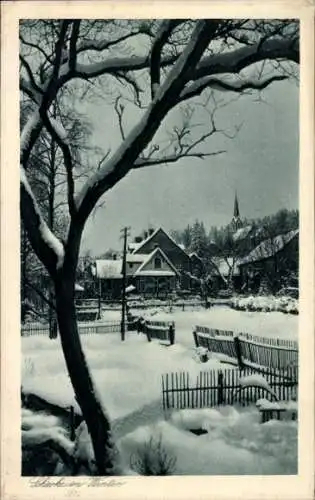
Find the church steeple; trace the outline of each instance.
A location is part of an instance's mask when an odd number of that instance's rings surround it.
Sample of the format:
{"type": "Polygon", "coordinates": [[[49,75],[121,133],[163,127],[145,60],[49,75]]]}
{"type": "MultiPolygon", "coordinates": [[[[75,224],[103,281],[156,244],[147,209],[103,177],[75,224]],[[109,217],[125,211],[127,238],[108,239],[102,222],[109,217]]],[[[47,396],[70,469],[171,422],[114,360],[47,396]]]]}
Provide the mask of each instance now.
{"type": "Polygon", "coordinates": [[[237,194],[235,191],[234,208],[234,212],[233,216],[234,220],[236,218],[240,218],[239,208],[238,197],[237,199],[237,194]]]}
{"type": "Polygon", "coordinates": [[[237,196],[237,192],[235,192],[234,205],[234,209],[232,221],[233,228],[236,230],[242,227],[242,223],[240,215],[238,198],[237,196]]]}

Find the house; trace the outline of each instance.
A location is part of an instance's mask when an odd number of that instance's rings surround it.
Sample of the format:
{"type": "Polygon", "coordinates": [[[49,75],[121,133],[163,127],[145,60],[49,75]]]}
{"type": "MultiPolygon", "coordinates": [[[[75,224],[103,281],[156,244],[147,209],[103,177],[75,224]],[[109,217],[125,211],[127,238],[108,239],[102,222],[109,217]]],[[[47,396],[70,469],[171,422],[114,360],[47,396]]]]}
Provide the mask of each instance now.
{"type": "MultiPolygon", "coordinates": [[[[126,256],[126,286],[134,285],[136,293],[144,295],[164,296],[179,288],[191,290],[191,281],[189,275],[191,271],[192,261],[190,257],[185,251],[182,245],[177,244],[161,227],[155,230],[151,229],[145,232],[143,237],[137,236],[134,241],[129,243],[126,256]]],[[[123,273],[123,259],[115,257],[111,259],[97,259],[93,265],[93,273],[96,288],[103,298],[117,298],[121,296],[123,273]]]]}
{"type": "Polygon", "coordinates": [[[292,230],[287,233],[268,238],[264,240],[258,245],[246,256],[239,261],[239,265],[242,282],[252,291],[257,291],[262,281],[269,277],[271,288],[279,286],[279,280],[288,273],[297,273],[299,260],[298,256],[299,248],[299,229],[292,230]]]}
{"type": "Polygon", "coordinates": [[[154,230],[150,230],[145,234],[143,239],[139,241],[140,237],[136,237],[133,243],[129,244],[129,248],[132,252],[132,255],[150,255],[156,248],[160,248],[171,264],[176,268],[178,275],[179,286],[184,289],[190,289],[190,278],[185,273],[191,273],[191,263],[189,255],[184,250],[182,245],[177,244],[173,238],[161,228],[154,230]]]}

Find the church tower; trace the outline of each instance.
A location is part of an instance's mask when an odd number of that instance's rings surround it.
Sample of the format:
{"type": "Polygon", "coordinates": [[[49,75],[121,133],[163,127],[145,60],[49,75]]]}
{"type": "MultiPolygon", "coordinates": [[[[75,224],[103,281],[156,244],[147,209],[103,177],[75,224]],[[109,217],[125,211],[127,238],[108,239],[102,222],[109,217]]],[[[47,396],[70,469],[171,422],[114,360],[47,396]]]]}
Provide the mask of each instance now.
{"type": "Polygon", "coordinates": [[[237,195],[237,193],[235,191],[234,208],[233,217],[231,222],[232,226],[235,231],[242,227],[243,225],[240,215],[238,198],[237,195]]]}

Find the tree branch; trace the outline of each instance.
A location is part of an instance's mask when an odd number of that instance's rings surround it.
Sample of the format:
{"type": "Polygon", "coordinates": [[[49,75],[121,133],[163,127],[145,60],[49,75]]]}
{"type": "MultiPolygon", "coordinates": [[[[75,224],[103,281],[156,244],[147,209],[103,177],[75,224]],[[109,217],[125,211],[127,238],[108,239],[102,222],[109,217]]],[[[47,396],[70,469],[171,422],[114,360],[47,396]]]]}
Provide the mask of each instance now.
{"type": "Polygon", "coordinates": [[[170,163],[174,163],[183,158],[189,158],[191,157],[200,159],[204,159],[208,157],[214,156],[227,152],[224,150],[220,150],[209,153],[197,153],[199,152],[191,153],[186,153],[184,152],[179,154],[169,155],[164,157],[158,158],[140,158],[133,164],[133,169],[137,169],[145,167],[170,163]]]}
{"type": "Polygon", "coordinates": [[[34,285],[26,278],[25,279],[25,284],[35,292],[48,306],[54,310],[56,310],[56,308],[55,304],[45,297],[45,296],[41,291],[40,289],[39,289],[34,285]]]}
{"type": "Polygon", "coordinates": [[[122,120],[124,111],[124,107],[121,103],[120,105],[119,102],[121,98],[121,96],[118,96],[115,101],[114,109],[115,109],[118,119],[119,127],[122,139],[125,140],[125,135],[123,127],[122,120]]]}
{"type": "Polygon", "coordinates": [[[36,82],[30,66],[23,56],[20,53],[19,57],[23,67],[24,67],[26,71],[30,81],[32,88],[38,93],[43,94],[43,90],[38,86],[36,82]]]}
{"type": "Polygon", "coordinates": [[[83,188],[76,199],[76,204],[79,214],[80,220],[84,222],[91,212],[99,198],[108,190],[112,188],[117,182],[127,174],[143,150],[149,143],[169,110],[174,106],[181,91],[188,79],[190,68],[198,62],[216,31],[218,23],[217,21],[199,21],[197,24],[185,49],[170,72],[167,80],[161,88],[158,102],[153,101],[144,115],[140,123],[134,128],[121,146],[112,157],[90,180],[83,188]]]}
{"type": "Polygon", "coordinates": [[[81,53],[85,51],[91,50],[101,52],[110,48],[124,41],[140,34],[149,34],[144,30],[139,29],[135,32],[129,33],[113,40],[99,40],[101,41],[93,40],[85,40],[78,45],[77,49],[77,53],[81,53]]]}
{"type": "Polygon", "coordinates": [[[21,213],[24,226],[26,228],[29,239],[36,254],[41,261],[46,267],[49,273],[53,277],[55,274],[57,269],[63,265],[64,249],[63,245],[50,230],[42,217],[41,213],[28,182],[24,168],[21,165],[20,176],[20,197],[21,213]]]}
{"type": "Polygon", "coordinates": [[[267,87],[273,82],[286,80],[288,77],[284,75],[275,75],[273,76],[259,80],[251,79],[247,80],[229,81],[211,77],[204,77],[197,80],[188,87],[184,89],[179,98],[179,102],[189,99],[200,94],[207,88],[211,88],[216,90],[241,93],[245,90],[261,90],[267,87]]]}
{"type": "Polygon", "coordinates": [[[41,117],[44,125],[54,141],[55,141],[60,148],[63,154],[64,161],[64,165],[66,170],[67,176],[68,200],[69,213],[72,217],[76,212],[76,208],[74,202],[74,194],[75,188],[73,174],[73,170],[72,157],[71,153],[70,148],[64,141],[61,137],[53,123],[49,118],[46,110],[41,107],[40,110],[41,117]]]}
{"type": "Polygon", "coordinates": [[[70,41],[69,58],[69,68],[70,72],[74,72],[76,67],[77,55],[78,54],[77,47],[77,42],[79,34],[81,21],[79,20],[74,20],[72,24],[72,29],[70,41]]]}
{"type": "Polygon", "coordinates": [[[299,39],[298,37],[287,40],[287,38],[279,39],[271,39],[264,41],[263,45],[259,47],[259,42],[250,46],[246,46],[226,53],[217,54],[213,54],[204,58],[193,72],[192,77],[195,80],[201,77],[223,73],[238,73],[243,69],[257,62],[267,59],[287,59],[299,63],[299,39]]]}
{"type": "Polygon", "coordinates": [[[154,99],[158,89],[160,85],[160,72],[161,56],[163,48],[173,30],[177,26],[184,21],[182,20],[163,20],[161,24],[160,28],[154,40],[151,51],[150,62],[151,93],[152,100],[154,99]]]}

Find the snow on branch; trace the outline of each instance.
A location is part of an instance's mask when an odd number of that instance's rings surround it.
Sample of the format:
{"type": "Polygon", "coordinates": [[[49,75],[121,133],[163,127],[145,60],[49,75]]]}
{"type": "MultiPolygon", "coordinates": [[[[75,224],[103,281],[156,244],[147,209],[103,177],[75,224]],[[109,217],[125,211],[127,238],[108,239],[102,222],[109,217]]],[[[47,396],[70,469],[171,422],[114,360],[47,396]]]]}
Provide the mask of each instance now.
{"type": "Polygon", "coordinates": [[[204,20],[198,22],[185,49],[170,72],[165,82],[160,88],[156,98],[151,103],[140,122],[136,125],[116,152],[85,184],[75,200],[76,209],[80,212],[81,220],[85,220],[92,211],[101,195],[111,188],[122,178],[127,174],[141,153],[150,142],[169,110],[176,105],[178,96],[189,77],[190,68],[198,62],[214,35],[217,28],[217,22],[204,20]]]}
{"type": "Polygon", "coordinates": [[[20,159],[23,164],[23,159],[29,150],[31,146],[31,141],[32,135],[40,125],[41,121],[38,109],[36,109],[31,115],[24,126],[21,134],[20,141],[20,159]]]}
{"type": "Polygon", "coordinates": [[[151,91],[152,100],[153,100],[160,85],[161,56],[163,48],[169,37],[172,32],[177,25],[183,22],[182,20],[162,20],[161,23],[160,28],[154,40],[151,51],[150,64],[151,91]]]}
{"type": "Polygon", "coordinates": [[[69,147],[66,142],[67,134],[63,127],[61,123],[57,122],[57,120],[53,118],[49,118],[46,109],[42,106],[40,109],[40,114],[44,125],[54,141],[55,141],[62,151],[67,177],[68,202],[69,212],[71,216],[75,213],[74,193],[75,189],[75,184],[73,174],[73,165],[71,152],[69,147]]]}
{"type": "Polygon", "coordinates": [[[240,93],[246,90],[261,90],[265,88],[275,81],[282,81],[288,79],[288,76],[284,75],[275,75],[262,79],[255,79],[255,78],[244,80],[243,79],[233,80],[222,79],[210,77],[204,77],[197,80],[184,89],[180,96],[179,100],[183,101],[201,94],[204,89],[209,88],[215,90],[240,93]]]}
{"type": "Polygon", "coordinates": [[[258,43],[243,47],[229,52],[217,54],[213,54],[204,58],[193,72],[192,79],[196,80],[204,76],[227,73],[238,73],[243,69],[255,63],[268,59],[287,59],[299,63],[299,47],[298,36],[291,38],[283,38],[279,39],[273,38],[267,40],[262,44],[258,43]]]}
{"type": "Polygon", "coordinates": [[[34,250],[41,261],[45,264],[51,275],[55,274],[55,271],[62,267],[64,258],[64,247],[62,242],[52,233],[42,216],[40,210],[28,181],[25,171],[21,164],[20,173],[21,195],[21,212],[24,224],[27,229],[30,240],[34,250]]]}

